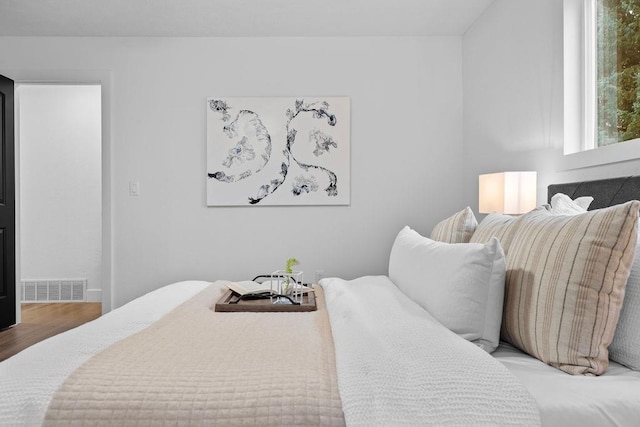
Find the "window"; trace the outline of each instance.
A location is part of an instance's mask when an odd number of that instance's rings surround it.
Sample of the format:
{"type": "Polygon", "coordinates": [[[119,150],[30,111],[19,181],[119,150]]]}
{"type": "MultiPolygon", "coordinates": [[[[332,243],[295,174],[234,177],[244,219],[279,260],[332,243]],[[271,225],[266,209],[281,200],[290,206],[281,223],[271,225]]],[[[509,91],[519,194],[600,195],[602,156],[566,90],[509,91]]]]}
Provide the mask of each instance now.
{"type": "Polygon", "coordinates": [[[619,146],[606,152],[622,152],[609,161],[606,155],[593,163],[605,163],[640,157],[640,0],[564,0],[565,104],[565,155],[597,148],[619,146]],[[623,153],[620,146],[627,148],[636,144],[635,153],[623,153]],[[618,144],[630,141],[634,144],[618,144]]]}
{"type": "Polygon", "coordinates": [[[596,62],[595,83],[596,105],[595,112],[595,146],[599,147],[640,138],[640,0],[595,0],[595,58],[596,62]]]}

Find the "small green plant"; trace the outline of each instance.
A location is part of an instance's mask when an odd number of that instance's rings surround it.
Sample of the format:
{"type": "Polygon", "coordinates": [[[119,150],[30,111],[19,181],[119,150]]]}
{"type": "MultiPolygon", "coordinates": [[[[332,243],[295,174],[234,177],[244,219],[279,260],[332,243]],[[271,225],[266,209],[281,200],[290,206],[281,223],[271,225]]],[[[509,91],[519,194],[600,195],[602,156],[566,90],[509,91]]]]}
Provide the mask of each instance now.
{"type": "MultiPolygon", "coordinates": [[[[293,267],[299,264],[299,261],[295,258],[289,258],[286,262],[285,273],[288,274],[293,274],[293,267]]],[[[291,280],[288,276],[285,281],[284,292],[286,294],[290,293],[290,288],[291,280]]]]}
{"type": "Polygon", "coordinates": [[[293,267],[299,264],[299,261],[295,258],[290,258],[286,261],[286,265],[285,272],[288,274],[292,274],[293,272],[293,267]]]}

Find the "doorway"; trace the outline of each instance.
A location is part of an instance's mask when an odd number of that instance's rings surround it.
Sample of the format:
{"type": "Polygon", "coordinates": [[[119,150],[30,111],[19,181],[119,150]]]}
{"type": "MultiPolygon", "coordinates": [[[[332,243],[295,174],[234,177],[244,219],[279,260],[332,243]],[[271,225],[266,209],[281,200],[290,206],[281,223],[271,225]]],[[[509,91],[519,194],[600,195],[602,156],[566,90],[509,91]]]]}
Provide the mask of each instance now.
{"type": "Polygon", "coordinates": [[[23,303],[102,302],[103,295],[102,188],[102,105],[101,84],[41,84],[21,83],[16,86],[18,129],[16,143],[19,147],[19,222],[18,245],[20,255],[18,293],[23,303]]]}

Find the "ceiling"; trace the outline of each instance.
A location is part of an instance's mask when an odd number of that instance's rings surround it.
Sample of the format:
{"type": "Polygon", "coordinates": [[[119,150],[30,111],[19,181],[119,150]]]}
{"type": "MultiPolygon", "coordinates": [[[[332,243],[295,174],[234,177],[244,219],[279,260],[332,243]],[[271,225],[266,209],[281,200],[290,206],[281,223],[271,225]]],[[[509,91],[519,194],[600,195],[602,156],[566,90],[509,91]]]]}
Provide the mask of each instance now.
{"type": "Polygon", "coordinates": [[[359,36],[413,36],[462,35],[494,0],[0,0],[0,36],[210,36],[214,37],[233,36],[334,36],[338,37],[359,36]]]}

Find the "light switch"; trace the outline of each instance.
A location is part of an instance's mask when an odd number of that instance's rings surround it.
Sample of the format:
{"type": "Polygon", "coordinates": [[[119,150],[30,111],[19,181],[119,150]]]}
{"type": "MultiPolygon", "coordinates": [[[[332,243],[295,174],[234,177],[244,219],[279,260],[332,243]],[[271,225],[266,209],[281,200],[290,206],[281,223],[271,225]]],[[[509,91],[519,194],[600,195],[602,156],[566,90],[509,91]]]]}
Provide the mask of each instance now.
{"type": "Polygon", "coordinates": [[[135,181],[130,181],[129,184],[129,195],[132,196],[139,196],[140,193],[139,182],[135,181]]]}

